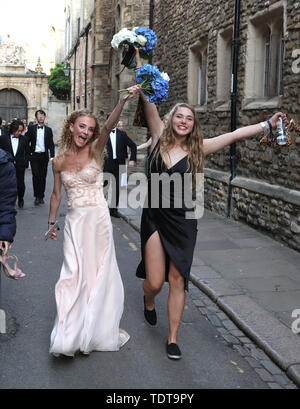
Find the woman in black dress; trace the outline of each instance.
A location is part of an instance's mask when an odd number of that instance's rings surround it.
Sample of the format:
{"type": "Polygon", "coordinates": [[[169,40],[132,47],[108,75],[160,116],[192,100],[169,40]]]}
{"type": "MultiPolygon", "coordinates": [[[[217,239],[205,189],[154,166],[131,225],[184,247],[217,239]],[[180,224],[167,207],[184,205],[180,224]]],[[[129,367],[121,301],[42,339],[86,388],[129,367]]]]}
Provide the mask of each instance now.
{"type": "Polygon", "coordinates": [[[155,104],[148,103],[140,87],[140,95],[143,102],[145,114],[152,139],[149,161],[148,180],[148,205],[143,210],[141,225],[141,236],[142,260],[137,270],[137,276],[145,279],[143,283],[144,297],[144,314],[146,319],[151,325],[155,325],[157,320],[154,301],[155,297],[160,291],[165,281],[169,282],[168,314],[169,318],[169,336],[166,344],[167,354],[170,359],[181,359],[181,352],[177,344],[178,331],[185,303],[185,290],[187,290],[190,271],[197,234],[197,219],[186,219],[186,212],[191,209],[183,204],[180,208],[175,207],[174,199],[177,199],[175,190],[171,188],[169,197],[170,207],[165,209],[162,202],[165,190],[160,187],[157,192],[153,192],[153,183],[151,184],[151,176],[165,173],[169,176],[176,174],[183,180],[184,174],[190,173],[194,176],[203,172],[203,164],[205,156],[214,153],[239,140],[252,137],[262,132],[267,132],[271,125],[274,130],[280,115],[286,120],[286,116],[280,112],[275,114],[268,122],[247,126],[219,136],[207,139],[203,139],[198,118],[193,108],[186,104],[178,104],[171,110],[166,126],[159,116],[155,104]],[[150,198],[150,192],[153,196],[159,195],[159,206],[153,207],[150,198]]]}

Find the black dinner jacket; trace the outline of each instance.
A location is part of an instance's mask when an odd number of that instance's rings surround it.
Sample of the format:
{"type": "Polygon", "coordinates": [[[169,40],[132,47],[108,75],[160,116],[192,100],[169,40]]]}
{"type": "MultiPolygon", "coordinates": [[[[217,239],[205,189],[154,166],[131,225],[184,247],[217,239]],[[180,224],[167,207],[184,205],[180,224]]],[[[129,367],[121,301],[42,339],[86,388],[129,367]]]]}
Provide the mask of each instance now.
{"type": "Polygon", "coordinates": [[[19,139],[18,148],[16,154],[17,155],[14,155],[11,141],[11,137],[8,133],[0,138],[0,148],[11,154],[13,158],[13,162],[17,169],[24,169],[27,167],[30,153],[29,152],[29,147],[27,138],[25,135],[21,135],[18,139],[19,139]]]}
{"type": "Polygon", "coordinates": [[[0,126],[1,132],[0,138],[6,135],[8,132],[7,126],[2,126],[1,128],[0,126]]]}
{"type": "MultiPolygon", "coordinates": [[[[122,165],[126,163],[127,155],[127,147],[131,149],[130,161],[136,161],[137,148],[135,143],[129,138],[126,132],[116,129],[116,152],[118,163],[122,165]]],[[[113,159],[113,154],[111,141],[109,136],[106,146],[107,153],[105,159],[104,170],[108,172],[110,168],[111,170],[113,159]]]]}
{"type": "MultiPolygon", "coordinates": [[[[49,150],[50,152],[50,156],[52,159],[55,155],[55,149],[52,130],[50,127],[44,125],[45,128],[44,133],[44,137],[45,149],[47,156],[48,160],[49,158],[49,150]]],[[[31,155],[35,152],[37,136],[37,126],[39,125],[31,125],[33,126],[29,126],[26,135],[28,139],[30,151],[31,155]]]]}

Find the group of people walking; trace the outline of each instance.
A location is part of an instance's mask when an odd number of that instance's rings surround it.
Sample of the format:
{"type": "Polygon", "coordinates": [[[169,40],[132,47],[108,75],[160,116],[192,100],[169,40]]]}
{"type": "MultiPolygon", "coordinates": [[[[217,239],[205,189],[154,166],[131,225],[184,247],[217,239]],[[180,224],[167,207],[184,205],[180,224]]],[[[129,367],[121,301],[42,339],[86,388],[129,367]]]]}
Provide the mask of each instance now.
{"type": "MultiPolygon", "coordinates": [[[[179,174],[184,184],[186,172],[195,175],[203,172],[205,156],[218,151],[235,142],[275,128],[280,116],[286,120],[284,113],[278,112],[265,122],[247,126],[225,134],[207,139],[203,138],[198,117],[193,107],[183,103],[176,104],[164,119],[160,119],[156,106],[147,101],[139,84],[128,88],[128,95],[121,95],[118,103],[101,130],[96,117],[88,111],[77,111],[68,116],[63,128],[58,155],[52,161],[54,185],[50,200],[48,227],[55,226],[63,185],[67,195],[68,207],[64,230],[64,256],[60,276],[55,288],[57,313],[50,341],[50,353],[57,357],[61,355],[72,356],[79,352],[87,354],[93,351],[117,351],[129,340],[130,335],[120,327],[124,303],[124,289],[116,257],[109,208],[103,192],[103,167],[105,147],[111,145],[109,149],[113,151],[111,134],[128,100],[140,96],[151,135],[150,155],[148,159],[148,198],[153,190],[151,183],[151,174],[179,174]]],[[[145,320],[152,326],[156,325],[158,319],[155,307],[155,298],[167,280],[169,284],[168,311],[169,332],[166,336],[166,351],[168,358],[178,360],[182,355],[178,340],[178,333],[185,302],[197,233],[197,220],[186,218],[186,212],[192,210],[183,203],[179,209],[175,205],[175,192],[170,192],[171,202],[169,208],[165,208],[159,200],[159,206],[154,208],[147,202],[143,210],[141,222],[141,262],[137,268],[136,275],[144,280],[139,298],[145,320]]],[[[32,170],[41,163],[40,154],[33,149],[38,144],[38,130],[27,131],[31,142],[31,164],[32,170]]],[[[50,150],[50,155],[54,156],[49,136],[44,146],[50,150]]],[[[53,228],[51,240],[57,240],[59,229],[53,228]]],[[[42,190],[36,190],[36,197],[42,200],[42,190]]],[[[195,189],[195,176],[191,189],[195,189]]],[[[163,193],[161,187],[159,193],[161,200],[163,193]]]]}
{"type": "Polygon", "coordinates": [[[0,148],[7,152],[12,156],[13,164],[15,165],[17,181],[17,186],[18,206],[21,210],[24,206],[25,182],[25,170],[30,164],[32,172],[32,177],[34,196],[34,205],[44,204],[44,198],[49,157],[54,158],[55,152],[52,129],[45,125],[46,113],[42,110],[38,110],[35,114],[37,124],[28,126],[26,131],[24,122],[18,119],[14,119],[6,129],[1,132],[0,141],[0,148]]]}

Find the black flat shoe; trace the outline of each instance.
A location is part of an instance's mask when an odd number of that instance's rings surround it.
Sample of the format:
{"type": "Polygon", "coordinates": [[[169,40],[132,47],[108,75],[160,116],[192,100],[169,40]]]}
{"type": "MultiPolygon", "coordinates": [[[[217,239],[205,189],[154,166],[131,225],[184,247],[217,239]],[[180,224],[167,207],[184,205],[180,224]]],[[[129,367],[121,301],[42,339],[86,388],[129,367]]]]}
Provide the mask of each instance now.
{"type": "Polygon", "coordinates": [[[113,209],[110,210],[110,214],[112,217],[119,218],[120,218],[119,214],[118,214],[117,210],[113,209]]]}
{"type": "Polygon", "coordinates": [[[170,343],[169,345],[168,340],[166,344],[167,355],[169,359],[178,360],[182,358],[182,355],[180,350],[177,344],[175,343],[170,343]]]}
{"type": "Polygon", "coordinates": [[[155,309],[155,308],[152,310],[147,310],[146,308],[145,295],[144,297],[144,315],[146,320],[149,324],[153,326],[156,325],[157,321],[157,315],[155,309]]]}

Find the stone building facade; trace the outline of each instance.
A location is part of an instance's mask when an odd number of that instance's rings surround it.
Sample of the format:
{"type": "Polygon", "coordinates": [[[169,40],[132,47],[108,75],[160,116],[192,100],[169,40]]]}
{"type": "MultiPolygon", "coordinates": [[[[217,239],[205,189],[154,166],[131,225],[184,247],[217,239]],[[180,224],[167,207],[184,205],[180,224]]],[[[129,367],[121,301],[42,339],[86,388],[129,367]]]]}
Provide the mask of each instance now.
{"type": "MultiPolygon", "coordinates": [[[[141,0],[130,1],[126,0],[66,0],[65,16],[66,20],[66,58],[70,65],[70,71],[72,88],[71,93],[71,110],[88,109],[93,112],[102,123],[106,119],[106,115],[111,111],[117,102],[119,97],[118,90],[126,88],[135,82],[135,74],[126,69],[122,71],[121,60],[121,54],[112,49],[111,42],[113,35],[124,27],[131,28],[135,26],[149,26],[150,2],[141,0]]],[[[132,139],[139,143],[145,139],[146,129],[132,126],[137,102],[129,102],[124,110],[121,118],[124,123],[125,130],[132,139]]],[[[143,167],[144,154],[140,154],[138,158],[139,168],[143,167]]]]}
{"type": "Polygon", "coordinates": [[[0,46],[0,115],[7,123],[16,117],[21,119],[25,119],[29,122],[35,120],[35,113],[37,109],[42,109],[46,112],[47,116],[46,120],[53,131],[55,143],[57,143],[60,137],[62,125],[66,115],[66,105],[65,101],[60,101],[55,98],[49,90],[48,80],[49,76],[43,72],[43,66],[38,62],[34,70],[30,70],[26,64],[25,53],[24,49],[20,46],[16,46],[13,42],[4,42],[0,46]]]}
{"type": "Polygon", "coordinates": [[[40,4],[35,0],[28,0],[24,1],[16,0],[0,0],[1,19],[0,32],[0,43],[6,39],[8,34],[17,46],[22,46],[25,52],[27,69],[34,70],[39,59],[45,73],[50,75],[50,69],[54,67],[56,62],[61,62],[64,57],[64,5],[62,0],[56,0],[46,1],[40,4]]]}
{"type": "Polygon", "coordinates": [[[10,107],[9,98],[13,101],[17,99],[16,115],[19,109],[23,114],[22,119],[26,119],[33,120],[35,111],[41,107],[46,107],[48,99],[48,76],[43,72],[42,67],[38,64],[35,71],[27,69],[24,49],[10,41],[4,41],[0,46],[0,95],[1,117],[7,121],[11,121],[10,111],[13,116],[13,106],[10,107]],[[6,100],[1,98],[5,94],[6,100]],[[20,109],[22,104],[24,109],[20,109]],[[19,99],[16,95],[20,94],[19,99]]]}
{"type": "MultiPolygon", "coordinates": [[[[188,102],[195,107],[202,125],[204,137],[210,137],[230,131],[231,115],[231,79],[235,0],[217,2],[198,0],[160,0],[150,1],[132,0],[65,0],[67,58],[71,67],[72,96],[71,109],[91,109],[102,122],[116,103],[119,89],[125,88],[134,82],[134,74],[126,69],[121,73],[120,56],[110,45],[113,34],[124,27],[131,28],[139,25],[149,27],[152,3],[154,7],[154,30],[159,38],[152,62],[171,76],[169,100],[159,108],[162,116],[178,101],[188,102]]],[[[300,251],[300,162],[299,158],[300,136],[296,137],[292,146],[276,150],[259,144],[260,136],[237,144],[237,175],[232,181],[231,207],[228,206],[231,174],[229,148],[206,159],[205,173],[206,207],[223,215],[230,212],[231,216],[261,230],[295,249],[300,251]]],[[[300,3],[295,0],[275,0],[261,1],[245,0],[241,2],[240,19],[237,95],[237,127],[262,121],[278,110],[282,110],[299,122],[300,118],[300,57],[300,3]]],[[[133,101],[126,108],[122,116],[128,133],[138,144],[146,139],[146,129],[132,126],[136,105],[133,101]]],[[[142,166],[144,153],[139,155],[140,170],[142,166]]]]}
{"type": "MultiPolygon", "coordinates": [[[[230,102],[232,47],[235,1],[229,0],[219,2],[196,0],[155,0],[154,29],[159,38],[153,62],[162,70],[168,72],[171,79],[168,101],[162,106],[162,114],[168,111],[176,102],[184,101],[194,105],[201,121],[204,137],[210,137],[230,131],[230,102]]],[[[241,4],[240,17],[238,74],[237,91],[237,127],[260,122],[271,116],[276,111],[283,111],[300,123],[300,58],[300,19],[300,2],[293,0],[275,0],[263,1],[243,0],[241,4]]],[[[294,249],[300,251],[300,136],[296,137],[293,145],[277,150],[259,144],[262,134],[250,140],[239,142],[237,146],[238,156],[237,175],[232,181],[231,216],[265,232],[294,249]]],[[[205,175],[206,207],[221,214],[226,214],[230,178],[231,174],[229,152],[229,148],[206,159],[205,175]]]]}
{"type": "Polygon", "coordinates": [[[50,69],[54,67],[56,62],[61,62],[64,58],[64,9],[62,0],[54,0],[50,2],[45,2],[42,7],[42,19],[41,15],[41,6],[34,0],[27,0],[26,2],[0,0],[0,5],[2,21],[0,27],[0,116],[8,122],[15,116],[30,121],[35,120],[34,115],[37,109],[42,109],[46,111],[48,124],[52,127],[56,143],[60,137],[63,121],[66,115],[66,102],[56,100],[49,91],[48,81],[50,69]]]}

